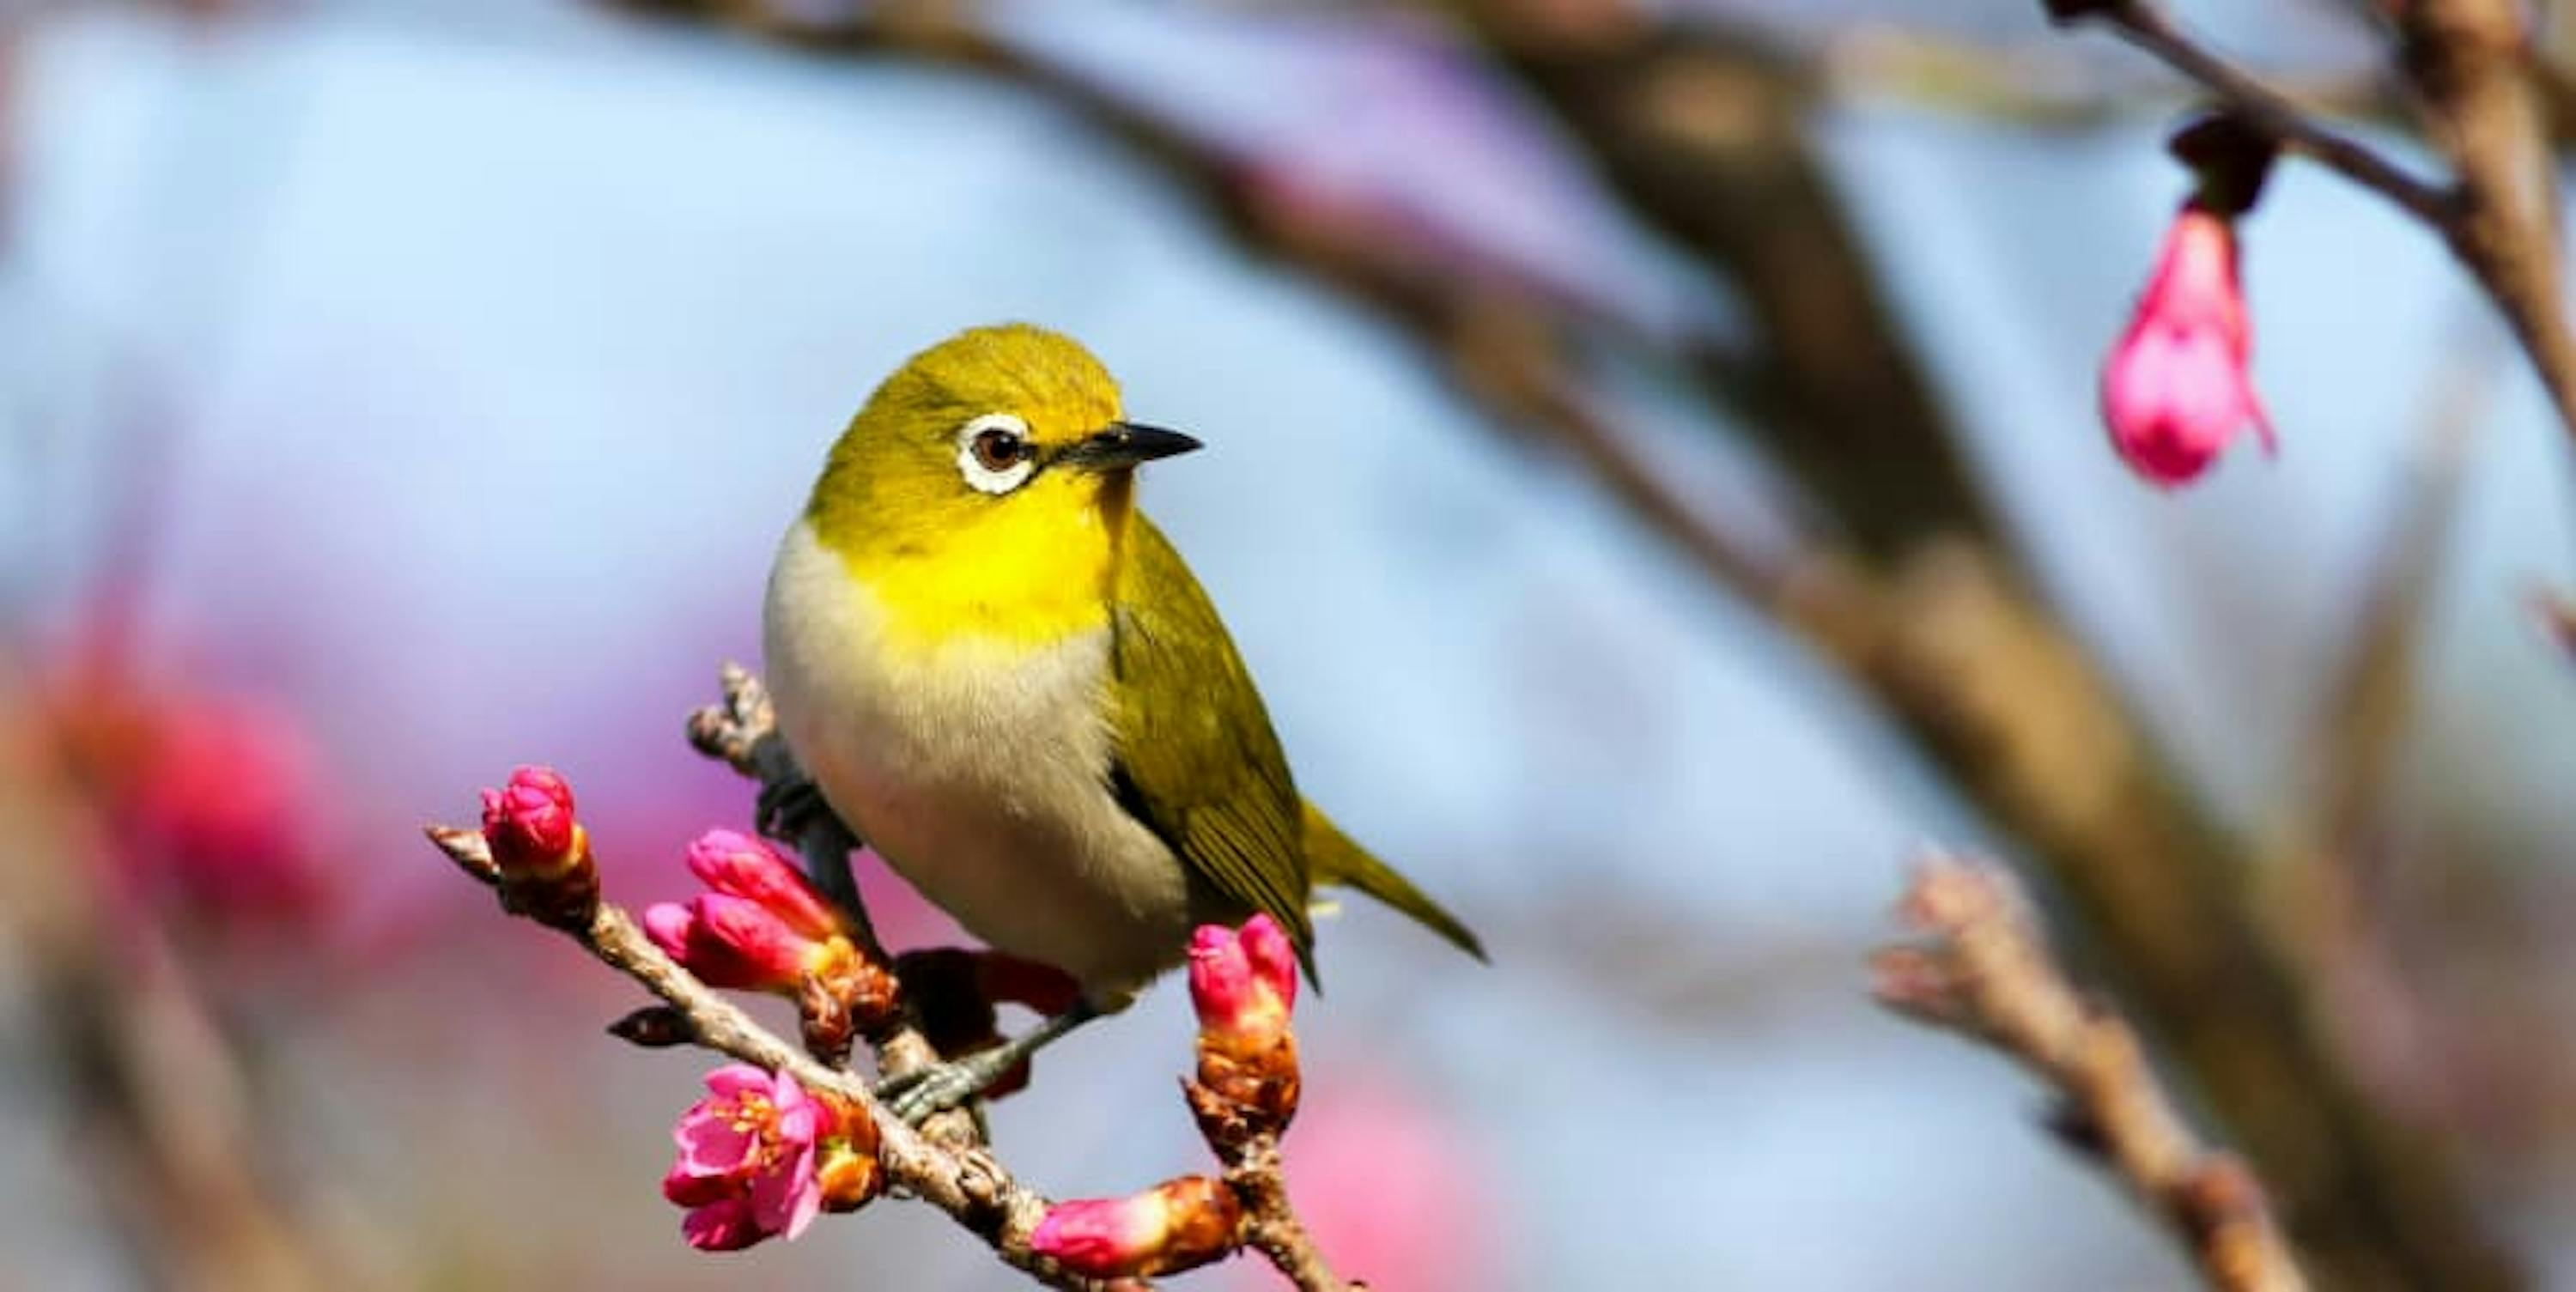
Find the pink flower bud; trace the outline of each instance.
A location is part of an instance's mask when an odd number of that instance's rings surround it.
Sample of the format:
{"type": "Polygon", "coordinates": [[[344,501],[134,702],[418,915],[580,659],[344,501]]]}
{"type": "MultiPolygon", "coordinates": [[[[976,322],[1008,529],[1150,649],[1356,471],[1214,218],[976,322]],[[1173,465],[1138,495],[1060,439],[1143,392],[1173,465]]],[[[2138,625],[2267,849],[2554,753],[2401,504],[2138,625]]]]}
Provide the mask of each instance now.
{"type": "Polygon", "coordinates": [[[800,988],[808,970],[819,966],[826,946],[800,934],[759,903],[727,893],[711,892],[698,895],[685,905],[659,902],[646,910],[643,923],[650,939],[702,981],[714,987],[792,993],[800,988]]]}
{"type": "Polygon", "coordinates": [[[1203,1034],[1255,1041],[1285,1033],[1295,997],[1297,965],[1293,944],[1278,924],[1268,914],[1255,914],[1238,932],[1220,925],[1201,925],[1194,933],[1189,951],[1189,985],[1203,1034]]]}
{"type": "Polygon", "coordinates": [[[1051,1206],[1031,1235],[1031,1249],[1086,1277],[1105,1279],[1153,1275],[1187,1269],[1224,1257],[1238,1246],[1242,1214],[1239,1200],[1224,1182],[1202,1176],[1180,1177],[1126,1198],[1071,1200],[1051,1206]]]}
{"type": "Polygon", "coordinates": [[[482,790],[483,829],[494,859],[505,875],[558,870],[575,847],[574,800],[567,782],[551,768],[523,766],[516,768],[504,788],[482,790]]]}
{"type": "Polygon", "coordinates": [[[2169,228],[2155,270],[2128,327],[2107,358],[2101,377],[2101,408],[2116,451],[2137,473],[2160,487],[2172,488],[2197,478],[2246,424],[2253,424],[2269,452],[2275,447],[2273,432],[2250,375],[2250,323],[2239,280],[2235,231],[2228,220],[2188,202],[2169,228]]]}
{"type": "Polygon", "coordinates": [[[1290,1026],[1298,966],[1293,943],[1273,918],[1261,913],[1248,920],[1239,932],[1217,925],[1202,925],[1193,934],[1188,971],[1192,997],[1200,1022],[1197,1073],[1184,1090],[1203,1136],[1222,1151],[1257,1136],[1281,1132],[1294,1116],[1301,1088],[1294,1034],[1290,1026]]]}
{"type": "Polygon", "coordinates": [[[842,917],[794,865],[763,840],[725,829],[711,829],[694,840],[685,852],[688,869],[713,890],[757,902],[797,932],[815,941],[848,931],[842,917]]]}
{"type": "Polygon", "coordinates": [[[517,767],[504,789],[483,791],[483,832],[498,873],[504,908],[562,928],[578,930],[587,925],[598,904],[599,886],[585,831],[576,821],[570,787],[559,774],[545,767],[517,767]]]}
{"type": "Polygon", "coordinates": [[[822,1208],[823,1193],[816,1171],[817,1141],[826,1120],[825,1110],[787,1073],[770,1074],[745,1064],[728,1064],[706,1077],[709,1096],[685,1111],[673,1130],[679,1154],[662,1185],[666,1199],[690,1209],[682,1224],[685,1239],[700,1250],[737,1250],[775,1235],[796,1238],[822,1208]]]}

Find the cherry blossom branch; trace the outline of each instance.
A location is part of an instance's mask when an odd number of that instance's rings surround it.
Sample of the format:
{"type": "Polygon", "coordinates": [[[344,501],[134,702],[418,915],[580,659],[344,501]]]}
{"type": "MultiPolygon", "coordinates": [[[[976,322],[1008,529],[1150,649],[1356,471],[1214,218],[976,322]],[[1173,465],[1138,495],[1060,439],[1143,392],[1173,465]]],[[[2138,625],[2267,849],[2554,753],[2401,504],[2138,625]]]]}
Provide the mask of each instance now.
{"type": "MultiPolygon", "coordinates": [[[[817,1060],[756,1022],[741,1008],[700,981],[663,952],[622,908],[599,901],[584,924],[561,929],[603,963],[633,979],[678,1014],[686,1041],[773,1072],[786,1072],[810,1091],[827,1092],[864,1111],[878,1128],[878,1156],[892,1189],[921,1198],[985,1240],[1006,1263],[1053,1287],[1083,1289],[1094,1285],[1035,1252],[1027,1241],[1046,1211],[1046,1199],[1018,1184],[989,1152],[939,1145],[888,1113],[861,1077],[817,1060]]],[[[431,826],[425,833],[464,873],[487,885],[499,885],[502,874],[483,835],[471,829],[431,826]]]]}
{"type": "Polygon", "coordinates": [[[2567,433],[2576,437],[2576,340],[2561,302],[2556,186],[2546,114],[2535,85],[2523,17],[2512,0],[2422,0],[2394,7],[2401,40],[2400,64],[2421,102],[2427,126],[2455,173],[2447,186],[2415,178],[2364,145],[2318,125],[2305,110],[2183,30],[2157,0],[2043,0],[2059,22],[2098,21],[2216,94],[2246,124],[2385,198],[2436,232],[2497,307],[2537,371],[2567,433]]]}
{"type": "MultiPolygon", "coordinates": [[[[694,1044],[783,1077],[873,1130],[850,1141],[874,1166],[833,1210],[855,1209],[883,1185],[931,1203],[984,1240],[1005,1263],[1052,1287],[1141,1289],[1145,1276],[1216,1261],[1246,1248],[1258,1251],[1302,1292],[1345,1292],[1290,1204],[1277,1144],[1295,1107],[1299,1077],[1288,1019],[1297,970],[1284,933],[1261,917],[1237,933],[1214,925],[1200,930],[1192,948],[1192,993],[1201,1015],[1198,1074],[1184,1090],[1209,1146],[1226,1168],[1222,1180],[1186,1176],[1129,1198],[1055,1203],[1020,1184],[977,1137],[971,1112],[942,1113],[918,1132],[888,1111],[865,1081],[840,1064],[847,1040],[817,1042],[817,1008],[846,1023],[854,1012],[815,969],[873,983],[848,965],[849,943],[813,933],[852,929],[820,908],[822,897],[761,844],[719,830],[692,846],[690,865],[703,878],[720,874],[736,911],[755,905],[779,921],[776,934],[755,935],[737,918],[722,957],[702,959],[700,946],[656,923],[649,932],[621,908],[603,900],[587,830],[572,819],[570,790],[553,773],[523,768],[506,791],[488,792],[483,830],[429,826],[427,837],[467,875],[498,891],[504,910],[554,927],[660,1000],[611,1024],[612,1034],[646,1047],[694,1044]],[[743,975],[770,963],[756,937],[776,937],[802,969],[807,1041],[801,1048],[762,1026],[710,985],[706,976],[743,975]]],[[[692,717],[691,743],[772,786],[801,779],[774,730],[768,700],[756,677],[728,665],[722,704],[692,717]]],[[[877,1049],[882,1076],[943,1057],[909,1012],[889,1026],[884,993],[877,991],[858,1028],[877,1049]]],[[[849,833],[820,810],[795,823],[810,864],[848,889],[849,833]]],[[[870,935],[865,956],[883,956],[870,935]]]]}
{"type": "Polygon", "coordinates": [[[1347,1289],[1354,1286],[1337,1281],[1289,1200],[1279,1148],[1279,1134],[1268,1131],[1229,1158],[1224,1178],[1244,1204],[1243,1242],[1261,1253],[1300,1289],[1347,1289]]]}
{"type": "Polygon", "coordinates": [[[2014,1058],[2053,1086],[2062,1102],[2053,1121],[2068,1142],[2103,1162],[2161,1217],[2190,1250],[2208,1285],[2223,1292],[2304,1292],[2308,1283],[2271,1218],[2262,1185],[2235,1155],[2202,1147],[2161,1089],[2134,1031],[2116,1014],[2083,1000],[2054,962],[2016,884],[2001,867],[1935,854],[1924,859],[1900,907],[1901,919],[1928,940],[1884,948],[1874,960],[1878,1000],[1908,1017],[1969,1036],[2014,1058]]]}
{"type": "Polygon", "coordinates": [[[2045,5],[2060,22],[2091,18],[2109,24],[2116,33],[2218,95],[2240,119],[2273,139],[2286,150],[2298,153],[2381,195],[2427,224],[2445,228],[2458,214],[2454,196],[2437,184],[2415,177],[2364,144],[2318,124],[2304,108],[2237,65],[2215,53],[2179,27],[2161,5],[2147,0],[2051,0],[2045,5]]]}
{"type": "MultiPolygon", "coordinates": [[[[1243,1219],[1235,1242],[1259,1249],[1298,1289],[1325,1290],[1342,1288],[1290,1204],[1278,1150],[1278,1129],[1267,1129],[1231,1146],[1213,1136],[1210,1142],[1226,1165],[1226,1181],[1243,1203],[1243,1219]]],[[[801,781],[802,775],[775,729],[774,709],[759,678],[730,661],[719,670],[723,702],[694,712],[688,726],[690,742],[702,753],[722,760],[768,789],[801,781]]],[[[796,823],[798,842],[809,870],[865,923],[864,909],[849,870],[849,853],[857,841],[830,811],[817,811],[796,823]]],[[[940,1057],[916,1025],[908,1024],[877,1043],[881,1071],[896,1076],[934,1062],[940,1057]]],[[[866,950],[882,957],[871,934],[866,950]]]]}

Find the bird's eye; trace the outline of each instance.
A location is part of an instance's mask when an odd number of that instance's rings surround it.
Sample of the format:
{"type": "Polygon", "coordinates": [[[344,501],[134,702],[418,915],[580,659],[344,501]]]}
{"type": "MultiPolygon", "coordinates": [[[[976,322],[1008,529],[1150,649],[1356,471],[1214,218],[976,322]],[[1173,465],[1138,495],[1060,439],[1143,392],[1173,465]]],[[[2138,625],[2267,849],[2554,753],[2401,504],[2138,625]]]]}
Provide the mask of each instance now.
{"type": "Polygon", "coordinates": [[[958,469],[968,485],[977,491],[997,496],[1009,493],[1027,481],[1037,469],[1036,455],[1025,421],[1016,415],[996,412],[975,417],[959,428],[956,439],[958,469]]]}
{"type": "Polygon", "coordinates": [[[971,442],[972,451],[980,465],[989,471],[1003,472],[1029,455],[1029,447],[1025,439],[1012,431],[999,428],[990,428],[978,432],[971,442]]]}

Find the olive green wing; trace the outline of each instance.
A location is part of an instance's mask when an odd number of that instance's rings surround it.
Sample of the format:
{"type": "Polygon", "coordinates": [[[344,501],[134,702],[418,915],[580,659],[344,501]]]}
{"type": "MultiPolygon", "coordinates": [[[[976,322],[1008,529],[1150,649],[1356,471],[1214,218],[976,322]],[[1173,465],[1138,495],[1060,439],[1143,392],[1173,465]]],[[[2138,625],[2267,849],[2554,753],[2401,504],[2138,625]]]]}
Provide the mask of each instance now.
{"type": "Polygon", "coordinates": [[[1289,933],[1313,978],[1309,874],[1301,837],[1302,807],[1282,749],[1253,682],[1207,595],[1168,540],[1139,513],[1128,520],[1125,555],[1115,598],[1111,689],[1116,759],[1112,781],[1126,807],[1217,891],[1255,911],[1268,913],[1289,933]]]}

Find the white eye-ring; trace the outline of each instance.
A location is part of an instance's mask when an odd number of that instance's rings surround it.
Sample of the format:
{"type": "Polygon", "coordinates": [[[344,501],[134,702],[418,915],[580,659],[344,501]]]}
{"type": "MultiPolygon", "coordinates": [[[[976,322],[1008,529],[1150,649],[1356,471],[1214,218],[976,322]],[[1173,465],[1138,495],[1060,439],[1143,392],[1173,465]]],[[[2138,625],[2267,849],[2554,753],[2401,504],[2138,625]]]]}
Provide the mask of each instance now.
{"type": "Polygon", "coordinates": [[[1005,495],[1025,483],[1037,467],[1025,420],[1013,414],[997,412],[978,416],[965,423],[957,432],[958,462],[962,477],[973,488],[991,495],[1005,495]]]}

